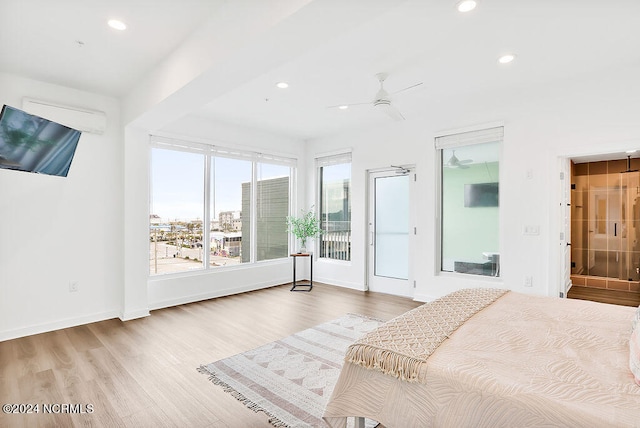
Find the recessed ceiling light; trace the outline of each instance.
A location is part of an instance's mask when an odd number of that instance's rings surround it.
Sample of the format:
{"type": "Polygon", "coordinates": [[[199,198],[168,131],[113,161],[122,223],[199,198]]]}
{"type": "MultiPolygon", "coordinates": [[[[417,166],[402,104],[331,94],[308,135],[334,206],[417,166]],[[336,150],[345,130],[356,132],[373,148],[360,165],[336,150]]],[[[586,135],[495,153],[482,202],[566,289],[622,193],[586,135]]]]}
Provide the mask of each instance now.
{"type": "Polygon", "coordinates": [[[122,31],[126,29],[127,27],[125,23],[119,20],[115,19],[112,19],[108,21],[108,25],[112,28],[122,31]]]}
{"type": "Polygon", "coordinates": [[[350,107],[347,105],[342,105],[338,107],[339,109],[344,110],[348,109],[350,107]]]}
{"type": "Polygon", "coordinates": [[[280,82],[276,84],[277,87],[281,89],[285,89],[289,87],[288,83],[284,82],[280,82]]]}
{"type": "Polygon", "coordinates": [[[474,0],[463,0],[458,2],[456,6],[459,12],[468,12],[476,8],[477,4],[478,3],[474,0]]]}
{"type": "Polygon", "coordinates": [[[501,64],[506,64],[511,62],[515,59],[515,55],[513,54],[506,54],[500,57],[499,56],[498,62],[501,64]]]}

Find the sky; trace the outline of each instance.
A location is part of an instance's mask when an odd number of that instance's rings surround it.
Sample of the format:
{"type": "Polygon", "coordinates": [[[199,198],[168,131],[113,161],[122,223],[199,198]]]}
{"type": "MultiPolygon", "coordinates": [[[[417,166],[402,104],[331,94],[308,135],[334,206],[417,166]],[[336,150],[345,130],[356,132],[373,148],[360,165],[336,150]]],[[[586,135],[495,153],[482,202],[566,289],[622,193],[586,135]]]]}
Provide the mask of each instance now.
{"type": "MultiPolygon", "coordinates": [[[[155,148],[152,151],[151,174],[151,213],[157,215],[164,220],[189,220],[202,219],[204,212],[204,156],[200,154],[155,148]]],[[[242,183],[250,182],[252,174],[252,161],[219,157],[215,157],[212,172],[214,178],[214,192],[212,214],[217,219],[220,211],[241,211],[242,183]]],[[[287,176],[290,172],[290,168],[286,166],[258,163],[258,180],[287,176]]]]}

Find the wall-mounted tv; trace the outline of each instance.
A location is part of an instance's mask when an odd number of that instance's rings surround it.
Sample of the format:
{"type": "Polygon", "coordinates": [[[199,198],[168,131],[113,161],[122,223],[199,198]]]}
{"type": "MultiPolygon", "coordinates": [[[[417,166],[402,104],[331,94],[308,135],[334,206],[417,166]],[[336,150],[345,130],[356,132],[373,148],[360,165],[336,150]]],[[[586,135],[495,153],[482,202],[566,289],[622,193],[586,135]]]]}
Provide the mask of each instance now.
{"type": "Polygon", "coordinates": [[[499,207],[499,183],[495,182],[493,183],[482,183],[464,184],[464,207],[499,207]]]}
{"type": "Polygon", "coordinates": [[[0,114],[0,168],[38,173],[66,177],[73,159],[81,132],[63,125],[6,105],[4,105],[0,114]]]}

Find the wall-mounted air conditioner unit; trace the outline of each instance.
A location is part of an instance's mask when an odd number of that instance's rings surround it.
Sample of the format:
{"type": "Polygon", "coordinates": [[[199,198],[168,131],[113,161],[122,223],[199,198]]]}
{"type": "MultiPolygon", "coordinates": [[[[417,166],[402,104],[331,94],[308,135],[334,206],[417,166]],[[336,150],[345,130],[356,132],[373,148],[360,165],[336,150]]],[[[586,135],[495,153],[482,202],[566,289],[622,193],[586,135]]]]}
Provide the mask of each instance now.
{"type": "Polygon", "coordinates": [[[25,97],[23,100],[23,110],[27,112],[59,123],[71,128],[86,132],[98,134],[103,134],[106,129],[106,114],[100,111],[92,110],[81,107],[69,106],[47,101],[39,100],[25,97]]]}

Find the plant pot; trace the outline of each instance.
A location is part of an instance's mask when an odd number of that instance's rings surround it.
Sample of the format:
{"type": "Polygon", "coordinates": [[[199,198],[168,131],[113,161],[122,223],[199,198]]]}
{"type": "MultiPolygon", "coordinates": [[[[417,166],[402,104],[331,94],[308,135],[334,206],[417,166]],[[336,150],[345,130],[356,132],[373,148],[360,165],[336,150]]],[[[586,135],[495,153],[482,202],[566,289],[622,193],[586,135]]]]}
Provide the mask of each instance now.
{"type": "Polygon", "coordinates": [[[306,243],[306,239],[300,239],[300,245],[298,253],[300,254],[305,253],[307,252],[306,243]]]}

